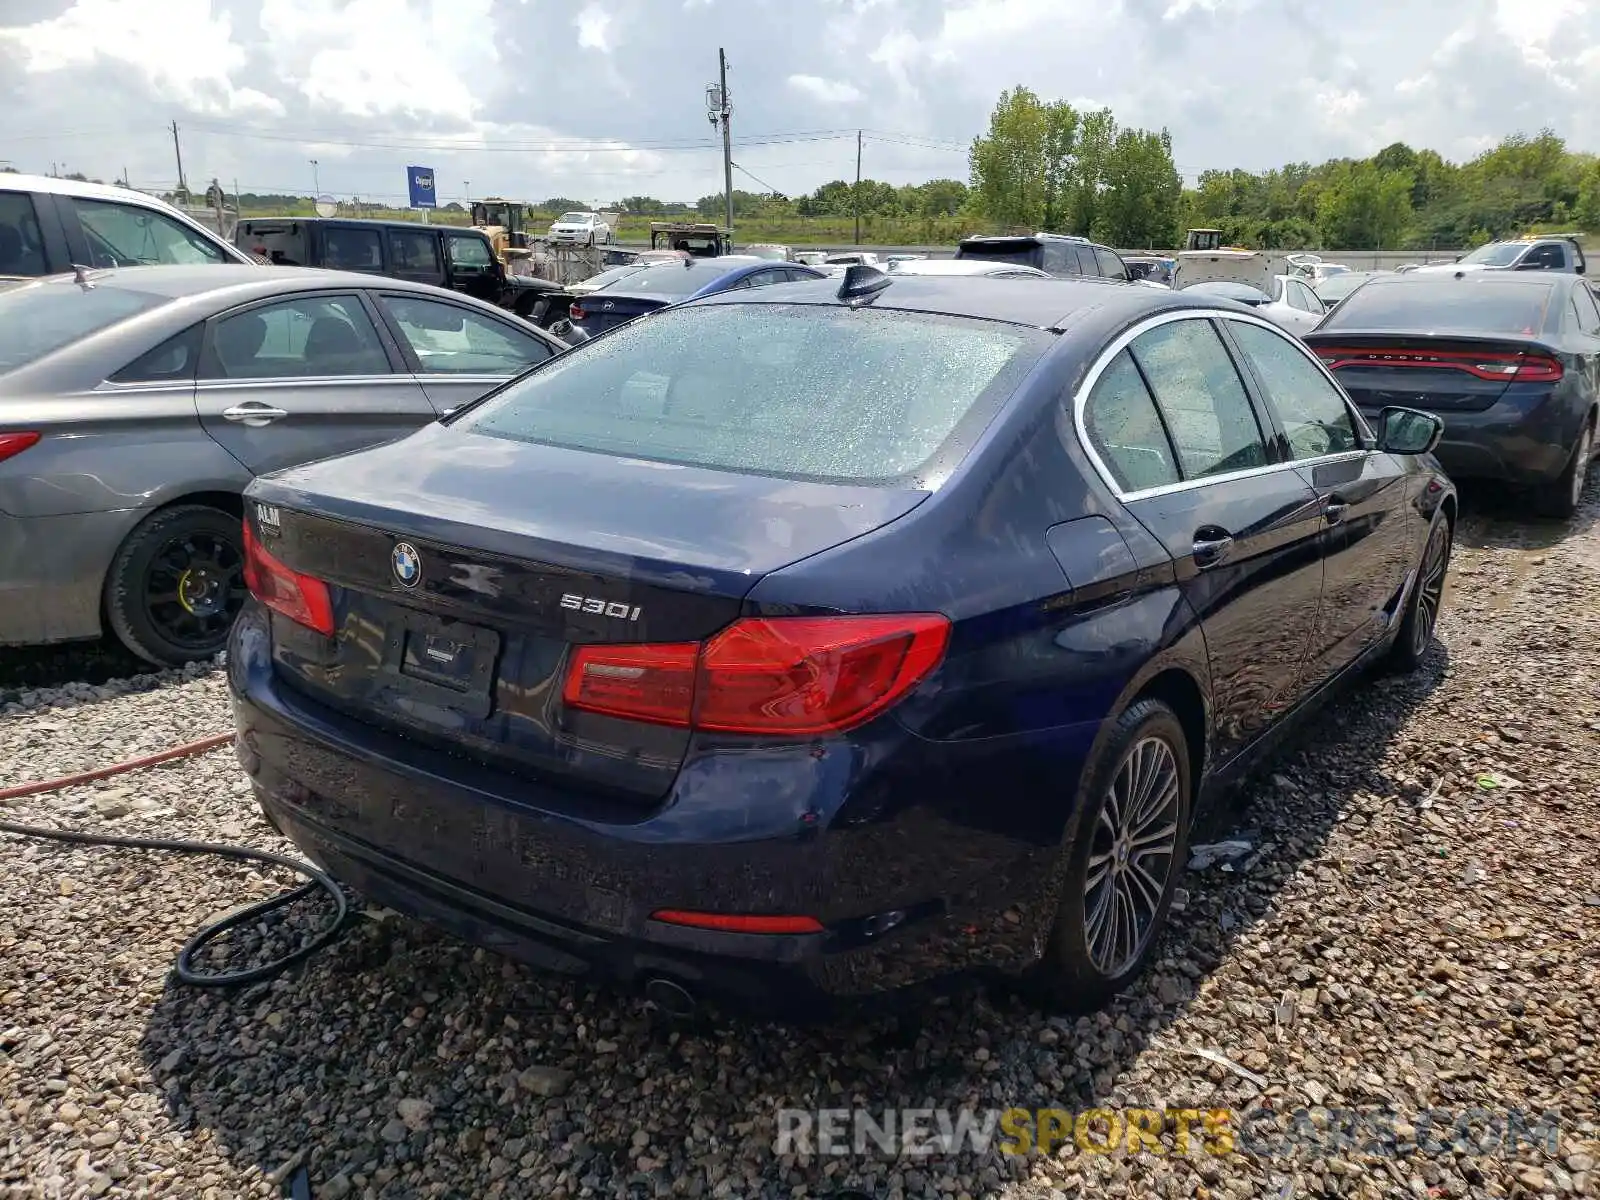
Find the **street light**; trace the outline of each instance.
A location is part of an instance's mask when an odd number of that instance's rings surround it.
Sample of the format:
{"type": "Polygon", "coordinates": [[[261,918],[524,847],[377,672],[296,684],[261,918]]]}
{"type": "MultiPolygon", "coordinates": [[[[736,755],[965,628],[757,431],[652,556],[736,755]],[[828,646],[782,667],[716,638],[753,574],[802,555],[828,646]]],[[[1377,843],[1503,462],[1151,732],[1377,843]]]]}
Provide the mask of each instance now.
{"type": "Polygon", "coordinates": [[[470,196],[470,180],[464,180],[464,200],[469,210],[471,205],[470,196]]]}
{"type": "Polygon", "coordinates": [[[318,173],[318,160],[312,158],[309,162],[313,171],[313,198],[314,200],[321,195],[318,173]]]}

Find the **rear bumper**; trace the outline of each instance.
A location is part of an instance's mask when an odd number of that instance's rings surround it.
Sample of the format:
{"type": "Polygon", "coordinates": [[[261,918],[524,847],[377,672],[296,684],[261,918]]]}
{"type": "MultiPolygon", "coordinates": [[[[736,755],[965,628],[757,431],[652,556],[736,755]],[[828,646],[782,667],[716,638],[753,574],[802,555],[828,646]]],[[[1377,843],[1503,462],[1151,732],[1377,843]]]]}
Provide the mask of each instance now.
{"type": "Polygon", "coordinates": [[[142,514],[135,509],[44,517],[15,517],[0,513],[0,644],[30,644],[96,638],[102,634],[101,601],[106,571],[117,548],[142,514]]]}
{"type": "MultiPolygon", "coordinates": [[[[1479,412],[1440,411],[1436,414],[1444,423],[1444,436],[1434,454],[1451,477],[1496,480],[1519,486],[1535,486],[1548,483],[1560,474],[1570,457],[1579,429],[1579,413],[1553,399],[1531,404],[1526,399],[1512,397],[1479,412]]],[[[1370,425],[1377,422],[1378,409],[1361,408],[1370,425]]]]}
{"type": "Polygon", "coordinates": [[[510,776],[372,729],[310,701],[274,678],[261,613],[251,604],[234,631],[229,664],[242,761],[267,816],[312,859],[374,900],[539,967],[637,985],[657,976],[742,1008],[788,1015],[814,1014],[840,999],[872,995],[968,970],[1021,971],[1033,961],[1054,907],[1052,888],[1059,836],[1020,837],[994,819],[995,796],[1008,791],[1004,763],[1017,746],[918,742],[902,731],[908,772],[890,785],[880,763],[869,768],[882,787],[862,796],[870,756],[857,747],[701,755],[685,767],[668,798],[629,821],[574,817],[572,801],[527,778],[510,776]],[[660,909],[816,916],[826,931],[807,935],[756,935],[683,928],[650,919],[660,909]],[[989,782],[983,792],[950,792],[981,777],[989,782]]]}

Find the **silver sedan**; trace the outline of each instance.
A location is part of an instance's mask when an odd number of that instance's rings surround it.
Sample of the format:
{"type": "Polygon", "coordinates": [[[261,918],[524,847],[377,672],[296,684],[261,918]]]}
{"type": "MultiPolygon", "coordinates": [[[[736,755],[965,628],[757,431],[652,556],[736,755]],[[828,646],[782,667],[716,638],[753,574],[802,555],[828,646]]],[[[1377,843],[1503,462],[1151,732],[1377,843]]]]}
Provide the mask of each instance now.
{"type": "Polygon", "coordinates": [[[46,277],[0,291],[0,645],[96,638],[108,628],[132,650],[152,663],[171,664],[210,656],[220,649],[243,597],[240,493],[255,475],[397,439],[567,348],[563,343],[510,313],[453,292],[390,278],[313,269],[207,265],[138,267],[46,277]]]}

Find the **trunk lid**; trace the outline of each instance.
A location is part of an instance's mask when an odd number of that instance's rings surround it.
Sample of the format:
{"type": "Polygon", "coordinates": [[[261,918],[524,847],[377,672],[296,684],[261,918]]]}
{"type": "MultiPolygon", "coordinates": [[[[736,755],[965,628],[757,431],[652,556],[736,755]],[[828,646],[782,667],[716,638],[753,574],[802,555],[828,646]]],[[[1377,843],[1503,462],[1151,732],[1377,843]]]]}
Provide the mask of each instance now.
{"type": "Polygon", "coordinates": [[[574,311],[569,318],[591,337],[622,324],[646,313],[656,311],[683,298],[644,294],[617,294],[607,289],[588,295],[578,295],[573,302],[573,310],[581,310],[581,317],[574,311]]]}
{"type": "Polygon", "coordinates": [[[1481,411],[1493,406],[1513,384],[1528,382],[1518,372],[1533,361],[1556,358],[1556,351],[1533,340],[1492,336],[1462,336],[1399,332],[1355,333],[1328,331],[1306,334],[1304,340],[1330,368],[1360,409],[1369,414],[1388,406],[1403,406],[1443,413],[1481,411]]]}
{"type": "Polygon", "coordinates": [[[735,619],[747,592],[766,574],[897,519],[925,499],[926,492],[812,483],[665,465],[505,440],[435,425],[400,443],[259,479],[249,491],[248,517],[267,550],[292,568],[331,584],[336,634],[331,640],[273,613],[274,657],[278,676],[314,700],[368,723],[513,771],[645,803],[663,795],[674,781],[691,737],[687,731],[565,710],[560,698],[569,649],[590,642],[698,642],[735,619]],[[415,557],[417,578],[406,581],[400,568],[415,557]]]}

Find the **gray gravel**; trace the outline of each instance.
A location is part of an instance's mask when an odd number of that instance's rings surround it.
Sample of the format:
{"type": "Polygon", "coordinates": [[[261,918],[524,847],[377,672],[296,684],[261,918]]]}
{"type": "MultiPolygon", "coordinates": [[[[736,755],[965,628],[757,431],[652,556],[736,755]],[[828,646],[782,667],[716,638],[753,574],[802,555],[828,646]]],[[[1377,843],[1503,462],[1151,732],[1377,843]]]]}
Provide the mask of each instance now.
{"type": "MultiPolygon", "coordinates": [[[[285,879],[228,863],[0,839],[0,1196],[271,1196],[304,1164],[319,1197],[821,1196],[849,1183],[874,1196],[1052,1200],[1064,1196],[1557,1196],[1598,1194],[1600,907],[1600,496],[1569,529],[1475,514],[1463,527],[1440,650],[1421,677],[1379,682],[1328,709],[1216,830],[1257,846],[1253,861],[1189,874],[1187,903],[1154,971],[1106,1013],[1076,1021],[1048,1017],[1006,993],[971,991],[894,1016],[805,1031],[726,1019],[687,1029],[661,1025],[635,998],[544,977],[380,911],[361,916],[350,935],[298,973],[236,994],[174,989],[166,976],[180,943],[207,917],[285,887],[285,879]],[[1560,1111],[1557,1153],[1527,1146],[1509,1157],[1458,1148],[1391,1156],[1332,1150],[1314,1154],[961,1156],[945,1159],[778,1159],[772,1148],[777,1108],[1223,1106],[1260,1115],[1313,1106],[1560,1111]]],[[[229,728],[222,675],[206,668],[106,683],[0,691],[0,786],[100,765],[229,728]]],[[[285,848],[257,818],[229,750],[0,808],[10,818],[285,848]]]]}

